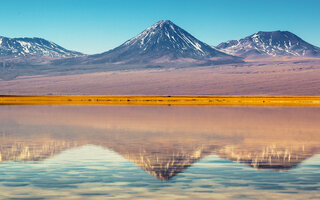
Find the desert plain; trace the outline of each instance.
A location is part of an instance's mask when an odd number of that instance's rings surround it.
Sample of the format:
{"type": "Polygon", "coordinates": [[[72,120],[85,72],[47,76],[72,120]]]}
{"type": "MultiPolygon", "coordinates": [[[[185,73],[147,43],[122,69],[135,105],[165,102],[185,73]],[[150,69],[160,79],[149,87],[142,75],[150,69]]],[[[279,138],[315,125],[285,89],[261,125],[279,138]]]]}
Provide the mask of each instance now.
{"type": "Polygon", "coordinates": [[[106,65],[104,70],[97,72],[93,71],[85,73],[66,73],[58,75],[55,73],[48,73],[45,75],[38,74],[25,76],[19,76],[11,80],[0,80],[0,94],[5,95],[115,95],[240,95],[311,96],[315,96],[320,94],[320,58],[302,58],[276,57],[278,58],[254,59],[247,59],[245,63],[209,66],[204,66],[181,68],[146,68],[127,70],[118,70],[114,67],[111,71],[106,65]]]}

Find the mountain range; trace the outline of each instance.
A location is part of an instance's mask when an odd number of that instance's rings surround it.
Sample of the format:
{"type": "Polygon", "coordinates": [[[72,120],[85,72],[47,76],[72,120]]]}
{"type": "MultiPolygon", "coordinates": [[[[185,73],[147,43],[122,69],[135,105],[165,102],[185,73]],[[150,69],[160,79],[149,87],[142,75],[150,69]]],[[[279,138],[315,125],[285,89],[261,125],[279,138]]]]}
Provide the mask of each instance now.
{"type": "Polygon", "coordinates": [[[125,42],[121,45],[111,50],[98,54],[90,55],[86,55],[79,52],[68,50],[52,42],[39,38],[14,38],[0,37],[0,70],[2,74],[11,73],[9,78],[18,76],[13,67],[9,73],[6,67],[21,66],[31,73],[35,72],[33,66],[40,66],[52,69],[56,65],[65,66],[58,70],[67,71],[72,71],[76,67],[80,66],[81,70],[88,71],[90,65],[90,69],[98,71],[107,69],[134,69],[143,67],[173,67],[206,66],[234,63],[242,63],[244,58],[261,57],[276,57],[280,56],[299,57],[320,57],[320,48],[306,42],[299,37],[292,33],[287,31],[259,32],[238,40],[232,40],[222,43],[215,47],[207,44],[199,40],[186,31],[169,20],[163,20],[156,23],[139,34],[135,37],[125,42]]]}

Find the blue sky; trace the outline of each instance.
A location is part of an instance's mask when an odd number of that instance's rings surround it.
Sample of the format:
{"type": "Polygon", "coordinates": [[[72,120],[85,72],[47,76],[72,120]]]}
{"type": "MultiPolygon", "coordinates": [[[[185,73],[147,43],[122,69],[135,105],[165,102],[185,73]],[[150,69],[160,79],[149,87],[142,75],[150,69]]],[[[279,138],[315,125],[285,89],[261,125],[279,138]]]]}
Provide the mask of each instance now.
{"type": "Polygon", "coordinates": [[[160,20],[169,19],[202,41],[211,45],[215,45],[228,40],[241,38],[258,31],[287,30],[296,34],[314,45],[320,46],[320,0],[0,0],[1,6],[0,19],[0,35],[10,37],[41,37],[54,42],[66,48],[91,54],[104,52],[119,45],[138,34],[148,27],[160,20]]]}

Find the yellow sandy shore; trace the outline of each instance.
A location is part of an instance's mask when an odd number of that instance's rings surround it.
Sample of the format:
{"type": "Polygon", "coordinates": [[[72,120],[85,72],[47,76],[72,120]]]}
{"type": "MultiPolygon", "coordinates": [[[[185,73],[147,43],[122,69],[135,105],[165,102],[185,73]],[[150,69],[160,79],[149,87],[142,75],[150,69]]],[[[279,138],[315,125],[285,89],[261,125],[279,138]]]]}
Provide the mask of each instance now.
{"type": "Polygon", "coordinates": [[[264,105],[287,106],[320,106],[320,97],[302,96],[287,97],[283,96],[37,96],[11,95],[13,96],[2,95],[0,98],[0,105],[264,105]]]}

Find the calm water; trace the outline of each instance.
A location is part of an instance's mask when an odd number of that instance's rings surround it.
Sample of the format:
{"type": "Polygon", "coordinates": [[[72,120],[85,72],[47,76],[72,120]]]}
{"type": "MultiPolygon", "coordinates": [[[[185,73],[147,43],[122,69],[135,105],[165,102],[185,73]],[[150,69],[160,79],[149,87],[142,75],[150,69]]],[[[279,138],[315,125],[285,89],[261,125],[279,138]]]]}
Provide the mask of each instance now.
{"type": "Polygon", "coordinates": [[[320,108],[272,107],[212,107],[118,106],[0,106],[0,199],[131,199],[151,199],[209,199],[320,199],[320,108]]]}

